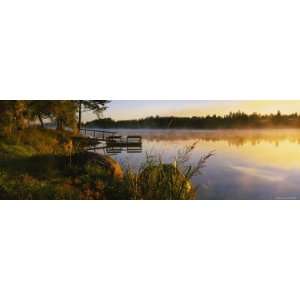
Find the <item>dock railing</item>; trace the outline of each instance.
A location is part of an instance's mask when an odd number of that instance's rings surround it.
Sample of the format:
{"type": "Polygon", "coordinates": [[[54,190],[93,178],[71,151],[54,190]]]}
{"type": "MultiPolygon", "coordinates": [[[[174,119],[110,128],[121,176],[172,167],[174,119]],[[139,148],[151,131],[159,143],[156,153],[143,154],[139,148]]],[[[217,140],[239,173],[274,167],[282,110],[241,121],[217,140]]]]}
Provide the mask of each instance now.
{"type": "Polygon", "coordinates": [[[92,128],[87,128],[85,127],[80,129],[80,133],[85,136],[99,139],[100,140],[105,141],[106,139],[107,138],[115,135],[116,133],[117,132],[101,130],[92,128]]]}
{"type": "Polygon", "coordinates": [[[129,153],[138,153],[142,152],[142,137],[135,135],[127,136],[123,137],[117,134],[117,132],[101,130],[92,128],[87,128],[85,127],[80,129],[80,133],[84,136],[97,140],[100,143],[86,150],[92,150],[96,151],[98,149],[102,149],[106,151],[106,153],[112,154],[116,154],[120,153],[125,149],[129,153]],[[105,142],[104,144],[101,142],[105,142]]]}

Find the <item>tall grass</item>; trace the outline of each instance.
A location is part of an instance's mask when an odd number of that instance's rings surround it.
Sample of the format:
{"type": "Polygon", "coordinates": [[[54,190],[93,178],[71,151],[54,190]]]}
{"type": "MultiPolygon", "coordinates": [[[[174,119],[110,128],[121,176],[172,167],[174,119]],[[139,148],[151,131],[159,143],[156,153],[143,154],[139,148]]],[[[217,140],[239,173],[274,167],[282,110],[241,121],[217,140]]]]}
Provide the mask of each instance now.
{"type": "Polygon", "coordinates": [[[200,173],[206,162],[213,154],[212,152],[202,156],[196,164],[190,164],[190,154],[196,148],[196,143],[178,152],[173,164],[165,164],[160,156],[146,155],[145,160],[138,170],[134,170],[128,165],[124,172],[118,163],[108,157],[102,157],[94,153],[85,152],[84,149],[88,141],[77,139],[73,146],[73,138],[67,133],[56,133],[52,131],[37,129],[33,129],[10,140],[0,140],[0,199],[194,199],[197,187],[192,186],[191,178],[200,173]],[[107,162],[104,165],[104,158],[107,162]]]}
{"type": "Polygon", "coordinates": [[[136,172],[128,163],[127,165],[124,178],[124,184],[127,196],[131,199],[147,199],[156,200],[160,199],[169,200],[182,200],[195,199],[197,190],[198,187],[192,186],[191,179],[195,176],[201,174],[201,170],[205,167],[207,160],[214,155],[214,152],[210,152],[200,157],[196,164],[190,164],[190,158],[191,152],[195,149],[197,142],[178,152],[173,164],[168,164],[164,163],[161,157],[147,154],[145,160],[136,172]]]}

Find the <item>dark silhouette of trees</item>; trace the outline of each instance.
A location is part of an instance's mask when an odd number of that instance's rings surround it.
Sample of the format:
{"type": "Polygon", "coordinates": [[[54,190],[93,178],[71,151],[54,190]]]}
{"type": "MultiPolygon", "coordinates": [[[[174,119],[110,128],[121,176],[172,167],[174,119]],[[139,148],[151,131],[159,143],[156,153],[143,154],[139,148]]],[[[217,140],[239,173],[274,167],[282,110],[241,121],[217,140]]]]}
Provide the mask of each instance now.
{"type": "Polygon", "coordinates": [[[55,113],[54,107],[60,105],[57,101],[45,100],[35,100],[31,101],[27,101],[28,103],[28,111],[29,111],[31,115],[33,120],[38,119],[42,128],[44,128],[44,121],[48,119],[54,120],[55,116],[54,111],[55,113]]]}
{"type": "MultiPolygon", "coordinates": [[[[45,101],[31,100],[27,101],[23,100],[16,100],[12,101],[4,100],[0,102],[0,134],[9,135],[25,128],[32,124],[40,124],[43,128],[45,123],[51,121],[56,124],[57,130],[62,130],[66,127],[75,131],[80,129],[82,115],[84,112],[91,111],[100,116],[109,101],[103,100],[49,100],[45,101]]],[[[85,125],[104,128],[143,128],[174,129],[178,128],[195,129],[203,129],[260,128],[300,128],[300,114],[296,113],[287,114],[283,114],[279,111],[275,114],[264,115],[255,113],[248,114],[238,111],[223,116],[213,115],[202,116],[184,117],[167,116],[163,117],[159,116],[152,116],[141,119],[116,121],[109,118],[93,120],[85,125]]]]}
{"type": "Polygon", "coordinates": [[[263,115],[255,113],[250,114],[246,114],[240,111],[236,112],[232,112],[224,116],[213,115],[188,117],[174,117],[176,116],[165,117],[153,116],[141,119],[129,120],[122,120],[116,121],[109,118],[103,119],[95,120],[86,124],[87,126],[91,126],[105,128],[153,128],[170,129],[174,128],[201,129],[224,129],[239,128],[243,129],[252,128],[300,128],[300,115],[295,113],[284,115],[278,110],[277,114],[263,115]]]}
{"type": "Polygon", "coordinates": [[[56,101],[51,101],[51,103],[49,103],[51,114],[52,119],[54,119],[56,123],[56,126],[57,130],[63,130],[65,126],[66,127],[73,128],[71,129],[75,130],[77,123],[76,115],[77,107],[76,103],[72,101],[68,100],[58,100],[56,101]]]}
{"type": "Polygon", "coordinates": [[[23,129],[31,124],[40,124],[41,128],[45,126],[45,122],[54,122],[57,130],[62,130],[66,127],[73,130],[80,129],[81,120],[83,112],[91,111],[99,117],[106,108],[106,104],[110,101],[104,100],[26,100],[4,100],[0,102],[0,134],[10,135],[14,133],[15,131],[23,129]]]}
{"type": "Polygon", "coordinates": [[[83,112],[92,111],[99,117],[101,114],[106,108],[106,105],[110,102],[107,100],[75,100],[76,103],[78,107],[78,130],[79,132],[81,127],[82,121],[82,114],[83,112]]]}

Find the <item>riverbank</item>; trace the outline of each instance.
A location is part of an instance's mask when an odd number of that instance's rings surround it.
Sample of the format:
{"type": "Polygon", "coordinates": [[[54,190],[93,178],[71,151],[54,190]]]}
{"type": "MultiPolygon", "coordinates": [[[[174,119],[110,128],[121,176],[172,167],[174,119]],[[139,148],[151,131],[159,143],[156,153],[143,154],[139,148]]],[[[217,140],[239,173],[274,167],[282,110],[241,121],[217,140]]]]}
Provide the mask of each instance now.
{"type": "Polygon", "coordinates": [[[0,199],[113,199],[190,199],[194,197],[194,191],[187,178],[179,172],[176,167],[151,159],[145,161],[139,171],[134,171],[129,168],[123,169],[119,163],[109,156],[85,151],[86,146],[92,141],[81,136],[75,135],[70,132],[38,128],[26,128],[10,138],[1,137],[0,144],[0,199]]]}
{"type": "Polygon", "coordinates": [[[84,148],[86,140],[79,137],[68,132],[61,132],[49,129],[33,128],[29,128],[10,138],[1,138],[0,143],[0,199],[106,199],[112,197],[112,190],[105,188],[109,185],[111,187],[115,185],[117,180],[114,171],[117,167],[110,164],[107,158],[99,156],[97,164],[95,162],[95,157],[91,157],[92,153],[85,152],[84,148]]]}

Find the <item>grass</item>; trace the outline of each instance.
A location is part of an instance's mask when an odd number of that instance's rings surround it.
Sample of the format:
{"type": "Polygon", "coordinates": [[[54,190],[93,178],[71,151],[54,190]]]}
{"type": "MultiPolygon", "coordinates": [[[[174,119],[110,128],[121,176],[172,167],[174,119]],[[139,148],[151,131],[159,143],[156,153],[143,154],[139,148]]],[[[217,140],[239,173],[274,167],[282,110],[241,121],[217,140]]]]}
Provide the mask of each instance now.
{"type": "Polygon", "coordinates": [[[166,200],[184,200],[195,199],[196,195],[197,187],[193,186],[191,182],[192,177],[200,174],[208,159],[214,155],[213,151],[199,158],[199,160],[196,165],[189,164],[191,152],[195,149],[197,142],[179,152],[173,164],[165,164],[160,157],[150,155],[146,155],[145,161],[136,172],[128,165],[125,173],[124,180],[127,194],[130,199],[150,199],[157,200],[161,199],[166,200]]]}
{"type": "Polygon", "coordinates": [[[188,165],[189,155],[196,145],[188,147],[179,153],[174,165],[166,164],[158,157],[148,156],[137,172],[128,167],[122,170],[119,164],[108,157],[100,156],[94,153],[85,152],[83,148],[90,144],[88,140],[75,136],[68,132],[59,132],[51,130],[36,128],[29,128],[10,138],[0,138],[0,199],[194,199],[196,189],[192,185],[190,179],[202,169],[205,163],[212,153],[202,157],[195,166],[188,165]]]}
{"type": "Polygon", "coordinates": [[[62,155],[42,155],[13,159],[0,162],[0,198],[3,199],[105,199],[111,196],[105,188],[112,179],[109,173],[101,166],[93,165],[86,161],[82,162],[80,158],[80,154],[74,156],[72,165],[69,164],[69,157],[62,155]]]}
{"type": "MultiPolygon", "coordinates": [[[[82,179],[79,174],[90,175],[84,170],[85,164],[81,167],[75,164],[71,165],[70,154],[80,155],[84,148],[80,146],[82,139],[78,139],[69,132],[60,132],[48,129],[34,128],[25,129],[12,137],[7,138],[1,137],[0,140],[0,199],[78,199],[85,198],[85,190],[80,186],[82,179]],[[74,153],[70,152],[69,144],[74,153]]],[[[102,195],[96,194],[100,197],[102,195]]]]}

